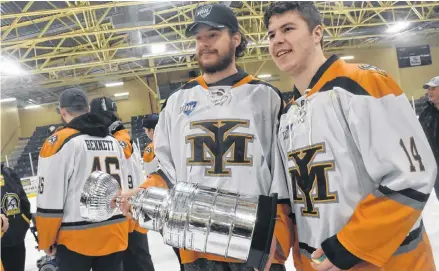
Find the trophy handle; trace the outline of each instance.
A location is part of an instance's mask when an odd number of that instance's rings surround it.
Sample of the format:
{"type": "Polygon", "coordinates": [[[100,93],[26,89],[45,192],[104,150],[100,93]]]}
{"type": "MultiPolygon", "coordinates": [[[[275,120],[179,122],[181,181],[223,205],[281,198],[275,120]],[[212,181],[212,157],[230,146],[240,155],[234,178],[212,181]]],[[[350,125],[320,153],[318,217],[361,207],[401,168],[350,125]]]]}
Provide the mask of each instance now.
{"type": "Polygon", "coordinates": [[[277,201],[278,197],[277,193],[274,193],[270,196],[259,195],[259,200],[257,214],[258,219],[256,221],[252,239],[250,251],[247,260],[247,266],[255,268],[259,270],[264,270],[266,265],[269,258],[271,245],[276,221],[277,213],[277,201]],[[268,219],[271,223],[265,223],[268,219]]]}

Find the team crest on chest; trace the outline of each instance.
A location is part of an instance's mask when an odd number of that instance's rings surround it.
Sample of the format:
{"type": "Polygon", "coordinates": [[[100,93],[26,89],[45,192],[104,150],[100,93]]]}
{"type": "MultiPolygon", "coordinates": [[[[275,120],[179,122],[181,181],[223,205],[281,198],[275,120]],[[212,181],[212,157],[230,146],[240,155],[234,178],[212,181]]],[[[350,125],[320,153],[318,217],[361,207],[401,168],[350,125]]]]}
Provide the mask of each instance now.
{"type": "Polygon", "coordinates": [[[189,116],[193,111],[196,107],[197,105],[197,101],[191,101],[186,103],[180,107],[180,113],[184,113],[187,116],[189,116]]]}
{"type": "Polygon", "coordinates": [[[6,213],[6,216],[11,216],[15,215],[20,214],[20,200],[17,194],[13,193],[6,193],[2,199],[2,210],[5,215],[6,213]]]}

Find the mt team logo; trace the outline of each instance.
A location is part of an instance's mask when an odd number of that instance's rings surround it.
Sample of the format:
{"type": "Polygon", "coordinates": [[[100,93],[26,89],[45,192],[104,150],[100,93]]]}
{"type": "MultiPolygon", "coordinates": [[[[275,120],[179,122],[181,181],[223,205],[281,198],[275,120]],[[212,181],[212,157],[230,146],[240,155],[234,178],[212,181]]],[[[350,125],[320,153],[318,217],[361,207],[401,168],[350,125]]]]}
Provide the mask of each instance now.
{"type": "Polygon", "coordinates": [[[200,7],[197,11],[196,17],[197,16],[199,16],[203,18],[207,17],[211,12],[212,6],[210,5],[205,5],[207,6],[200,7]]]}
{"type": "Polygon", "coordinates": [[[197,101],[191,101],[187,103],[180,107],[180,113],[183,113],[187,116],[189,116],[193,111],[196,107],[197,103],[197,101]]]}

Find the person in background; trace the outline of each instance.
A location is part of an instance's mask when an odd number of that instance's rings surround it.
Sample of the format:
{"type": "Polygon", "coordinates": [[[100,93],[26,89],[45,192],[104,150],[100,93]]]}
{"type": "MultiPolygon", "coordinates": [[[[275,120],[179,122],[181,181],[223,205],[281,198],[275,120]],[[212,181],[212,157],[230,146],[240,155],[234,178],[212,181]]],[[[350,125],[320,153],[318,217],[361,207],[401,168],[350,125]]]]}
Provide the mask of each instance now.
{"type": "Polygon", "coordinates": [[[295,86],[302,96],[289,104],[281,118],[279,132],[279,145],[288,180],[291,201],[296,215],[300,251],[303,271],[331,271],[344,270],[393,271],[436,270],[430,243],[424,228],[421,214],[432,189],[437,169],[432,152],[421,126],[407,98],[401,89],[385,71],[368,64],[347,63],[335,55],[326,58],[322,47],[324,33],[321,14],[312,1],[282,1],[270,3],[263,16],[269,42],[269,51],[273,60],[280,70],[290,75],[294,80],[295,86]]]}
{"type": "Polygon", "coordinates": [[[1,164],[1,173],[0,177],[1,187],[1,207],[2,227],[1,250],[1,260],[5,271],[24,271],[26,254],[25,239],[26,234],[30,226],[31,214],[30,207],[31,209],[30,203],[24,190],[20,179],[13,169],[1,164]]]}
{"type": "MultiPolygon", "coordinates": [[[[114,101],[107,97],[94,98],[90,103],[90,112],[94,114],[98,114],[101,118],[105,119],[105,123],[108,128],[110,134],[114,136],[118,140],[124,151],[126,161],[126,165],[128,173],[128,179],[129,189],[139,186],[144,180],[140,162],[141,158],[137,148],[134,148],[134,146],[128,131],[122,123],[120,118],[117,113],[117,106],[114,101]]],[[[123,263],[124,267],[124,271],[154,271],[154,268],[149,249],[147,234],[147,230],[141,228],[138,224],[131,220],[130,221],[128,240],[128,247],[125,253],[123,263]]]]}
{"type": "Polygon", "coordinates": [[[36,226],[38,233],[39,250],[44,250],[48,255],[56,255],[56,261],[60,271],[117,271],[123,271],[123,258],[128,245],[128,239],[129,223],[123,215],[117,213],[108,220],[94,223],[86,222],[80,214],[80,198],[85,182],[92,172],[103,171],[115,178],[123,188],[129,187],[128,174],[124,152],[118,140],[109,134],[107,119],[98,114],[89,113],[89,105],[86,93],[79,89],[68,89],[61,93],[57,110],[61,116],[64,127],[58,130],[46,139],[40,151],[37,174],[39,181],[37,200],[36,226]]]}
{"type": "Polygon", "coordinates": [[[158,165],[157,160],[155,157],[154,148],[154,131],[156,126],[158,122],[158,114],[148,114],[150,115],[146,115],[142,122],[142,124],[144,131],[146,135],[151,141],[146,147],[143,154],[144,168],[146,175],[148,175],[153,172],[156,171],[158,165]]]}
{"type": "MultiPolygon", "coordinates": [[[[419,116],[419,120],[428,139],[430,145],[432,149],[438,167],[439,169],[439,76],[436,76],[424,85],[423,88],[427,90],[427,94],[428,100],[426,103],[426,107],[419,116]]],[[[438,200],[439,200],[439,172],[438,172],[435,183],[435,193],[438,200]]]]}
{"type": "MultiPolygon", "coordinates": [[[[146,147],[144,151],[143,157],[144,165],[144,169],[147,175],[156,171],[158,166],[158,162],[154,150],[154,133],[156,126],[158,122],[159,116],[158,114],[149,114],[142,120],[142,124],[144,131],[147,136],[151,141],[146,147]]],[[[173,248],[174,252],[178,259],[180,266],[180,270],[183,271],[183,266],[181,262],[180,252],[178,248],[173,248]]]]}

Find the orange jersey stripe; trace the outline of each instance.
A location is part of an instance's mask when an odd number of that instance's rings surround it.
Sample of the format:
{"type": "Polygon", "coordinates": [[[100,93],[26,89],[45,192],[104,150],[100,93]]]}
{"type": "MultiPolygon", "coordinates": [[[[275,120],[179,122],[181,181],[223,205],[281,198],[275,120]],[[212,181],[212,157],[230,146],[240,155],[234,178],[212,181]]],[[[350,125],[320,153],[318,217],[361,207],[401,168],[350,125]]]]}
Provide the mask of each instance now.
{"type": "Polygon", "coordinates": [[[70,250],[74,251],[83,255],[92,256],[101,256],[125,250],[128,245],[128,222],[125,218],[123,221],[117,223],[84,229],[70,229],[67,227],[60,230],[58,238],[58,244],[63,244],[70,250]]]}
{"type": "Polygon", "coordinates": [[[378,198],[370,194],[358,205],[349,223],[337,234],[337,238],[344,247],[356,256],[377,266],[382,266],[388,261],[390,256],[396,251],[420,216],[421,211],[405,205],[385,197],[378,198]]]}
{"type": "Polygon", "coordinates": [[[42,250],[47,249],[56,242],[56,237],[60,227],[62,221],[62,217],[42,217],[38,215],[36,217],[36,226],[38,234],[39,245],[39,249],[42,250]]]}

